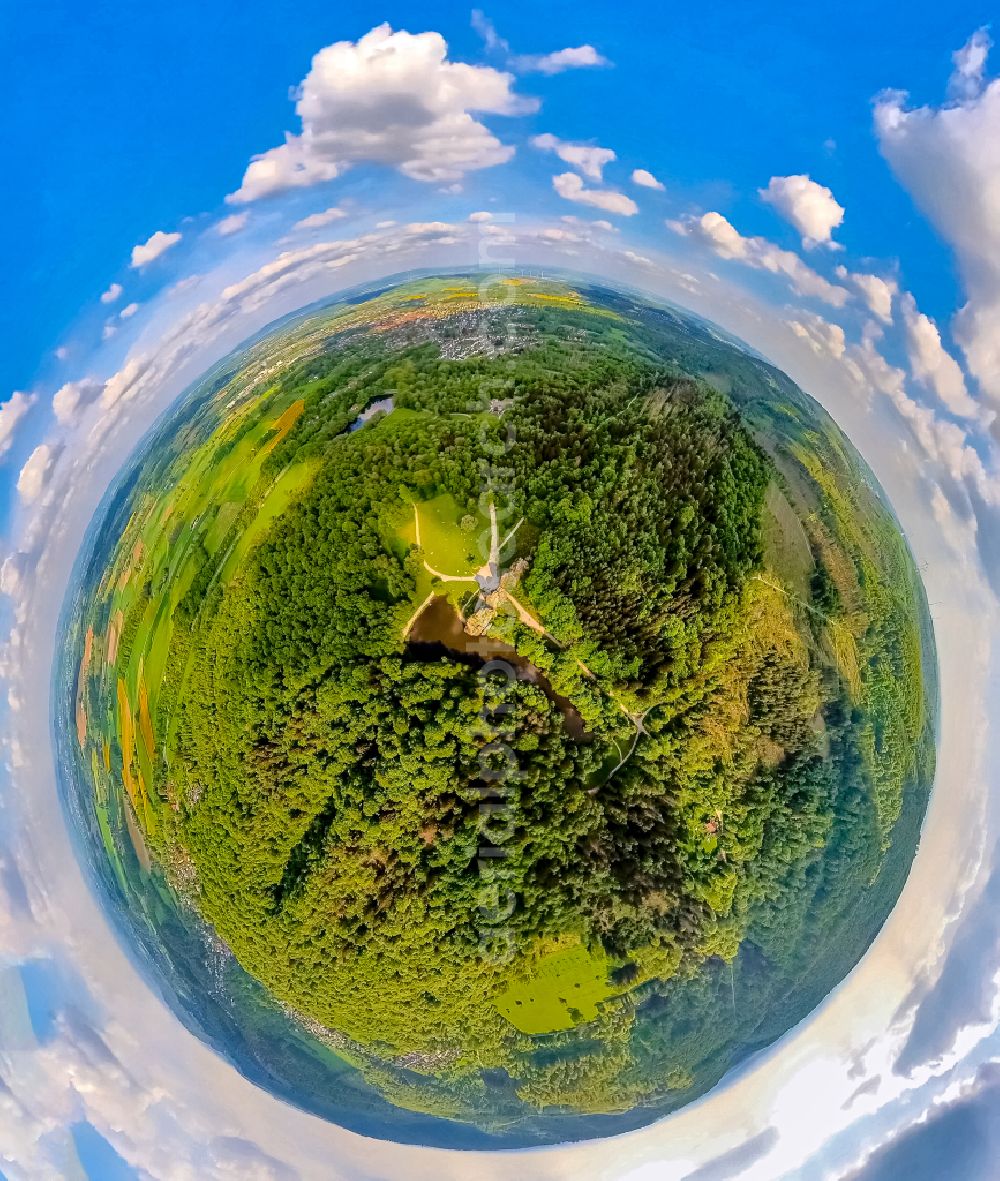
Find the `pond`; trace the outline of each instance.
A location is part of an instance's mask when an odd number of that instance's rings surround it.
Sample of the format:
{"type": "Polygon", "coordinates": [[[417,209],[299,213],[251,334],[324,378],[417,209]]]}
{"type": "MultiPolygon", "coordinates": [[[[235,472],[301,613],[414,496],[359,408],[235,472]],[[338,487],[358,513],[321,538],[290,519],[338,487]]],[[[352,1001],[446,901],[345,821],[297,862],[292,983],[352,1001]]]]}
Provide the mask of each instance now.
{"type": "Polygon", "coordinates": [[[519,679],[528,681],[538,686],[558,707],[563,716],[567,732],[579,742],[588,739],[583,717],[569,699],[557,693],[543,672],[508,643],[488,635],[474,636],[465,631],[461,615],[445,596],[434,596],[414,622],[409,633],[409,646],[430,657],[434,649],[462,656],[468,662],[481,666],[492,660],[503,660],[515,669],[519,679]]]}
{"type": "Polygon", "coordinates": [[[394,409],[394,400],[392,396],[386,396],[369,404],[348,427],[349,432],[355,432],[363,426],[376,414],[383,411],[389,413],[394,409]]]}

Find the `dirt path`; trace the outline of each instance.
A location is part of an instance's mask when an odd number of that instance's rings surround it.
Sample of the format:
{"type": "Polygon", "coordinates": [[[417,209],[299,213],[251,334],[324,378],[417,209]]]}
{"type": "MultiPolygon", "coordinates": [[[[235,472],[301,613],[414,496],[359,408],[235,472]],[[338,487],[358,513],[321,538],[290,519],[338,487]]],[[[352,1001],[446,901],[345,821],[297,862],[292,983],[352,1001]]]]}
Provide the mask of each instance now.
{"type": "MultiPolygon", "coordinates": [[[[644,722],[647,715],[656,705],[649,706],[644,712],[638,714],[630,712],[616,696],[602,687],[594,674],[578,657],[575,662],[588,678],[594,681],[602,692],[606,695],[629,720],[634,729],[633,739],[630,747],[606,778],[605,783],[590,790],[589,794],[594,795],[613,778],[616,773],[627,763],[634,753],[640,738],[646,735],[644,722]]],[[[504,590],[502,594],[515,610],[523,623],[539,634],[548,639],[559,648],[563,647],[556,638],[547,631],[538,619],[534,616],[508,591],[504,590]]]]}
{"type": "Polygon", "coordinates": [[[424,561],[423,564],[426,571],[436,578],[443,582],[451,582],[476,583],[476,577],[473,575],[464,576],[448,575],[437,570],[424,561]]]}
{"type": "Polygon", "coordinates": [[[512,529],[508,533],[499,544],[498,550],[498,554],[503,552],[506,548],[508,544],[514,537],[521,526],[524,522],[524,517],[522,517],[512,529]]]}
{"type": "Polygon", "coordinates": [[[495,591],[499,588],[500,571],[499,566],[499,552],[500,548],[498,524],[495,503],[491,498],[489,509],[490,515],[491,540],[489,557],[476,573],[476,579],[482,592],[487,593],[495,591]]]}
{"type": "Polygon", "coordinates": [[[504,589],[501,593],[503,598],[510,603],[523,623],[537,633],[552,641],[557,647],[561,647],[556,639],[544,627],[540,621],[527,610],[508,590],[504,589]]]}

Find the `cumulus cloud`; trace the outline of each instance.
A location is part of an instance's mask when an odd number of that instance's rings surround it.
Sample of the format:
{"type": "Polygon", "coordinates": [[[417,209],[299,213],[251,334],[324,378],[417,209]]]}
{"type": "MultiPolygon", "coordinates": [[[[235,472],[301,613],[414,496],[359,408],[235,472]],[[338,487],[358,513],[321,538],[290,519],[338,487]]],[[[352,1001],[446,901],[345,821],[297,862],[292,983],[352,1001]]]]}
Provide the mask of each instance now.
{"type": "Polygon", "coordinates": [[[883,93],[875,105],[875,127],[881,150],[902,183],[955,252],[967,300],[953,324],[953,334],[963,351],[968,369],[988,395],[1000,402],[1000,79],[979,85],[985,70],[988,41],[980,34],[956,58],[959,77],[967,82],[957,100],[941,107],[908,107],[907,94],[897,91],[883,93]]]}
{"type": "Polygon", "coordinates": [[[25,566],[26,560],[25,555],[20,553],[13,553],[6,556],[0,566],[0,592],[11,598],[15,598],[19,596],[24,583],[25,566]]]}
{"type": "Polygon", "coordinates": [[[438,33],[411,34],[382,24],[355,42],[340,41],[315,54],[308,74],[297,89],[296,111],[301,121],[301,132],[251,160],[239,189],[226,200],[241,203],[334,179],[354,164],[369,163],[393,167],[414,180],[437,183],[459,181],[467,172],[506,163],[514,155],[514,147],[503,144],[472,112],[509,116],[536,109],[538,104],[513,94],[513,75],[492,68],[449,61],[447,41],[438,33]]]}
{"type": "Polygon", "coordinates": [[[849,347],[848,354],[854,368],[850,371],[857,379],[859,385],[868,393],[875,392],[882,394],[894,403],[906,399],[906,375],[904,371],[885,360],[875,344],[882,329],[873,323],[867,326],[860,343],[849,347]]]}
{"type": "Polygon", "coordinates": [[[474,223],[483,223],[491,221],[493,217],[492,213],[488,211],[474,211],[468,215],[468,221],[474,223]]]}
{"type": "Polygon", "coordinates": [[[835,246],[830,235],[843,221],[845,210],[835,199],[830,189],[814,181],[808,175],[800,174],[782,177],[772,177],[767,188],[759,190],[760,196],[800,233],[804,247],[809,250],[817,245],[835,246]]]}
{"type": "Polygon", "coordinates": [[[567,172],[553,177],[553,187],[558,194],[565,199],[594,207],[609,213],[624,216],[631,216],[638,212],[638,206],[630,197],[616,190],[587,188],[579,175],[567,172]]]}
{"type": "Polygon", "coordinates": [[[100,302],[106,305],[114,302],[123,294],[123,288],[121,284],[117,282],[113,282],[100,296],[100,302]]]}
{"type": "Polygon", "coordinates": [[[22,468],[17,481],[17,492],[24,503],[34,503],[40,499],[48,486],[52,473],[61,449],[56,445],[44,443],[36,447],[22,468]]]}
{"type": "Polygon", "coordinates": [[[960,99],[973,97],[978,94],[982,87],[989,51],[993,44],[986,29],[981,28],[974,33],[962,48],[953,53],[954,70],[949,85],[950,94],[960,99]]]}
{"type": "Polygon", "coordinates": [[[599,182],[603,181],[603,170],[606,165],[616,159],[616,153],[611,149],[579,143],[564,141],[549,133],[533,136],[531,144],[541,150],[554,152],[559,159],[577,169],[586,177],[599,182]]]}
{"type": "Polygon", "coordinates": [[[844,330],[839,324],[832,323],[817,315],[803,313],[801,318],[788,321],[789,326],[795,334],[807,344],[817,356],[829,356],[836,360],[843,359],[846,351],[846,338],[844,330]]]}
{"type": "Polygon", "coordinates": [[[13,443],[17,428],[36,400],[33,394],[15,391],[8,400],[0,405],[0,460],[8,453],[13,443]]]}
{"type": "Polygon", "coordinates": [[[648,170],[642,168],[638,168],[632,171],[631,178],[632,182],[638,186],[653,189],[662,192],[665,188],[664,184],[660,181],[648,170]]]}
{"type": "Polygon", "coordinates": [[[971,417],[978,413],[977,402],[969,395],[961,368],[955,360],[945,349],[937,325],[919,310],[911,293],[904,293],[900,300],[908,357],[914,377],[935,392],[945,406],[958,416],[971,417]]]}
{"type": "Polygon", "coordinates": [[[124,307],[119,313],[119,320],[125,320],[129,319],[137,313],[140,307],[139,302],[132,302],[124,307]]]}
{"type": "Polygon", "coordinates": [[[511,66],[520,73],[538,72],[547,75],[555,75],[571,69],[593,67],[608,65],[608,60],[589,44],[567,48],[544,55],[520,55],[511,59],[511,66]]]}
{"type": "Polygon", "coordinates": [[[841,265],[836,268],[836,273],[839,278],[852,284],[862,296],[871,312],[884,323],[888,324],[892,322],[893,299],[898,293],[898,285],[895,280],[868,273],[850,272],[845,266],[841,265]]]}
{"type": "Polygon", "coordinates": [[[81,380],[68,382],[59,388],[53,397],[52,405],[57,421],[65,426],[75,422],[84,409],[95,401],[104,388],[104,383],[93,378],[85,378],[81,380]]]}
{"type": "Polygon", "coordinates": [[[717,212],[709,212],[700,216],[688,215],[679,221],[669,221],[665,224],[675,232],[699,240],[722,259],[739,262],[753,268],[784,276],[800,296],[817,298],[835,307],[842,307],[851,296],[846,288],[831,283],[811,268],[795,253],[781,248],[763,237],[747,237],[739,233],[726,218],[717,212]]]}
{"type": "Polygon", "coordinates": [[[132,248],[130,264],[133,269],[139,269],[158,259],[168,250],[179,242],[182,236],[180,232],[169,233],[159,230],[154,233],[143,243],[138,244],[132,248]]]}
{"type": "Polygon", "coordinates": [[[966,429],[952,421],[941,418],[932,408],[917,401],[907,392],[904,372],[885,361],[874,345],[870,334],[859,347],[849,350],[850,357],[859,367],[875,389],[886,396],[926,460],[955,484],[965,488],[969,497],[993,508],[1000,506],[1000,479],[987,465],[966,429]]]}
{"type": "Polygon", "coordinates": [[[249,213],[245,211],[231,214],[219,220],[215,225],[214,229],[217,234],[224,237],[232,235],[241,231],[246,227],[249,219],[249,213]]]}
{"type": "Polygon", "coordinates": [[[306,230],[322,228],[346,217],[347,213],[342,207],[334,205],[325,210],[307,216],[294,223],[293,230],[306,230]]]}

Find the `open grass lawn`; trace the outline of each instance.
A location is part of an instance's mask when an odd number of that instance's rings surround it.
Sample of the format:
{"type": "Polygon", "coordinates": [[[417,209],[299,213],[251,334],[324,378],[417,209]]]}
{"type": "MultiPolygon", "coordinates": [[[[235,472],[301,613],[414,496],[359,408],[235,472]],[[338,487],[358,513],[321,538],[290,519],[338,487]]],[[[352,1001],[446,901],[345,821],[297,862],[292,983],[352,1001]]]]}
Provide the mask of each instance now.
{"type": "Polygon", "coordinates": [[[462,529],[461,520],[466,514],[451,494],[445,493],[415,505],[413,513],[401,526],[400,537],[409,545],[416,545],[419,520],[419,541],[425,562],[444,575],[472,577],[486,559],[486,554],[480,552],[479,539],[489,528],[489,520],[480,513],[470,514],[476,517],[475,528],[467,532],[462,529]]]}
{"type": "Polygon", "coordinates": [[[495,1001],[497,1011],[522,1033],[532,1035],[552,1033],[594,1020],[598,1016],[599,1005],[620,991],[608,980],[609,963],[604,953],[591,951],[577,941],[572,943],[567,942],[535,961],[528,973],[513,981],[495,1001]]]}

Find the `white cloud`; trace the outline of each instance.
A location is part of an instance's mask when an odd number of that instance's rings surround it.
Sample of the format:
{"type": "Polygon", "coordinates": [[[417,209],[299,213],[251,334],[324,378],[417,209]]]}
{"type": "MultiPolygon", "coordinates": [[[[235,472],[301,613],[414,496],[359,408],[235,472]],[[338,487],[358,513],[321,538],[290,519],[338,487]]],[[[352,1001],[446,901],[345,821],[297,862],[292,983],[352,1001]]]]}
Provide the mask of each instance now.
{"type": "Polygon", "coordinates": [[[292,228],[296,230],[308,230],[324,227],[347,216],[346,211],[339,206],[332,206],[323,211],[309,215],[296,222],[292,228]]]}
{"type": "Polygon", "coordinates": [[[620,233],[619,228],[605,219],[593,219],[583,218],[573,214],[567,214],[561,216],[560,220],[567,224],[587,228],[598,229],[610,233],[620,233]]]}
{"type": "Polygon", "coordinates": [[[86,378],[81,380],[65,383],[53,396],[52,405],[56,418],[60,423],[66,425],[75,421],[81,411],[98,398],[104,387],[104,383],[92,378],[86,378]]]}
{"type": "Polygon", "coordinates": [[[199,285],[202,281],[204,276],[196,273],[192,273],[179,280],[167,289],[166,294],[171,297],[178,295],[199,285]]]}
{"type": "Polygon", "coordinates": [[[865,332],[861,344],[848,348],[848,358],[857,368],[868,387],[887,398],[906,426],[923,455],[944,474],[957,484],[964,484],[989,505],[1000,505],[1000,479],[988,469],[966,430],[962,426],[938,416],[933,409],[918,402],[907,392],[905,372],[885,360],[875,346],[875,337],[879,329],[873,325],[865,332]]]}
{"type": "Polygon", "coordinates": [[[675,232],[695,238],[703,243],[721,258],[742,263],[753,268],[784,276],[798,294],[819,299],[833,306],[842,307],[850,297],[846,288],[831,283],[811,268],[794,252],[783,250],[763,237],[744,237],[719,212],[707,212],[700,217],[689,215],[679,221],[669,221],[665,224],[675,232]]]}
{"type": "Polygon", "coordinates": [[[113,282],[106,291],[101,294],[100,298],[100,302],[106,305],[114,302],[123,294],[123,288],[121,284],[117,282],[113,282]]]}
{"type": "Polygon", "coordinates": [[[914,377],[935,392],[945,406],[955,414],[966,417],[975,416],[978,409],[976,401],[969,395],[961,368],[944,347],[937,325],[918,309],[912,294],[904,293],[900,299],[908,357],[914,377]]]}
{"type": "Polygon", "coordinates": [[[523,73],[535,72],[547,75],[559,74],[571,69],[601,66],[609,64],[607,59],[600,54],[593,46],[586,44],[581,46],[568,48],[544,55],[520,55],[511,59],[511,64],[516,71],[523,73]]]}
{"type": "Polygon", "coordinates": [[[564,141],[549,133],[533,136],[531,144],[541,150],[554,152],[559,159],[577,169],[586,177],[599,182],[603,180],[603,170],[606,165],[616,159],[616,153],[611,149],[579,143],[564,141]]]}
{"type": "Polygon", "coordinates": [[[851,346],[849,350],[850,359],[856,367],[856,372],[867,392],[873,391],[882,394],[894,403],[906,397],[905,389],[906,375],[903,370],[887,362],[877,348],[875,343],[880,331],[877,325],[871,324],[864,333],[860,344],[851,346]]]}
{"type": "Polygon", "coordinates": [[[389,166],[418,181],[439,183],[459,180],[468,172],[508,162],[515,148],[504,144],[469,112],[511,116],[536,109],[538,104],[513,94],[513,75],[492,68],[448,61],[448,45],[439,33],[410,34],[382,24],[355,42],[344,41],[328,46],[314,56],[309,72],[297,89],[296,111],[301,120],[301,132],[252,160],[237,191],[226,199],[231,202],[244,202],[334,179],[353,164],[364,162],[389,166]]]}
{"type": "Polygon", "coordinates": [[[493,214],[487,211],[474,211],[468,215],[468,221],[474,223],[482,223],[491,221],[493,217],[493,214]]]}
{"type": "Polygon", "coordinates": [[[789,326],[796,335],[806,342],[817,356],[828,356],[836,360],[843,360],[846,349],[846,339],[844,329],[838,324],[832,323],[815,314],[803,313],[800,318],[788,321],[789,326]]]}
{"type": "Polygon", "coordinates": [[[24,585],[24,580],[26,569],[26,556],[21,553],[11,553],[6,556],[0,568],[0,593],[15,599],[19,598],[24,585]]]}
{"type": "Polygon", "coordinates": [[[16,429],[36,400],[33,394],[15,391],[8,400],[0,405],[0,460],[8,453],[12,445],[16,429]]]}
{"type": "Polygon", "coordinates": [[[638,212],[638,206],[629,196],[615,190],[586,188],[583,181],[577,174],[568,172],[553,177],[553,187],[558,194],[565,199],[598,208],[606,212],[623,216],[631,216],[638,212]]]}
{"type": "Polygon", "coordinates": [[[141,268],[161,257],[166,251],[178,243],[182,236],[180,232],[168,233],[161,231],[156,231],[147,241],[132,248],[130,264],[133,269],[141,268]]]}
{"type": "Polygon", "coordinates": [[[125,320],[129,319],[137,313],[140,307],[139,302],[132,302],[125,306],[119,313],[119,320],[125,320]]]}
{"type": "Polygon", "coordinates": [[[510,47],[508,42],[498,34],[492,22],[482,10],[474,9],[471,14],[471,26],[482,38],[486,49],[490,52],[508,52],[510,47]]]}
{"type": "Polygon", "coordinates": [[[215,224],[214,229],[217,234],[224,237],[240,232],[246,227],[249,219],[249,213],[245,211],[231,214],[221,219],[215,224]]]}
{"type": "Polygon", "coordinates": [[[778,213],[795,227],[802,237],[803,246],[809,249],[819,244],[833,246],[831,234],[843,221],[845,210],[836,200],[828,187],[819,184],[806,175],[793,175],[782,177],[772,177],[767,188],[758,191],[765,202],[774,206],[778,213]]]}
{"type": "Polygon", "coordinates": [[[60,452],[57,446],[44,443],[36,447],[22,468],[17,481],[17,491],[22,500],[28,504],[39,500],[47,487],[60,452]]]}
{"type": "Polygon", "coordinates": [[[1000,401],[1000,80],[994,79],[983,87],[970,85],[984,73],[986,40],[980,39],[974,52],[967,45],[957,60],[960,76],[970,83],[962,100],[940,107],[909,108],[904,92],[883,93],[875,106],[875,126],[880,148],[896,174],[955,253],[967,300],[952,325],[953,335],[963,350],[968,370],[992,399],[1000,401]]]}
{"type": "Polygon", "coordinates": [[[629,262],[641,268],[646,269],[654,268],[656,264],[649,257],[637,253],[631,250],[625,250],[621,252],[621,256],[629,262]]]}
{"type": "Polygon", "coordinates": [[[631,173],[631,179],[634,184],[659,191],[663,191],[665,188],[664,184],[655,177],[649,170],[638,168],[631,173]]]}
{"type": "Polygon", "coordinates": [[[974,33],[962,48],[953,54],[954,71],[949,84],[950,93],[958,99],[975,97],[981,90],[988,56],[992,43],[986,28],[981,28],[974,33]]]}
{"type": "Polygon", "coordinates": [[[870,310],[878,319],[887,324],[892,322],[892,312],[893,300],[898,291],[898,285],[895,280],[868,273],[849,272],[844,265],[836,267],[836,274],[843,280],[851,282],[863,297],[870,310]]]}

